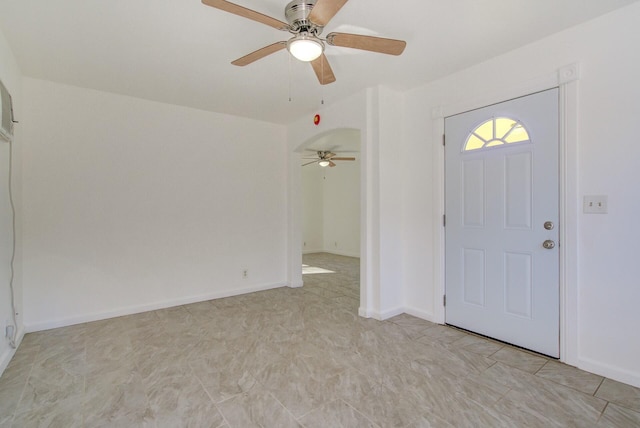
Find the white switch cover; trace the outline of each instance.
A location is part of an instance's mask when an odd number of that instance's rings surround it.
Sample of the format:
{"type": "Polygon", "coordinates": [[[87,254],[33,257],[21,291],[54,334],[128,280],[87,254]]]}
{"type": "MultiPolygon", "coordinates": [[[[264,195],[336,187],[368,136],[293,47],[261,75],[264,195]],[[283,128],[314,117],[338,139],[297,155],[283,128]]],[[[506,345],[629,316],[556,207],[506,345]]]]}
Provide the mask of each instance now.
{"type": "Polygon", "coordinates": [[[607,214],[607,201],[608,199],[606,195],[585,195],[583,201],[583,212],[587,214],[607,214]]]}

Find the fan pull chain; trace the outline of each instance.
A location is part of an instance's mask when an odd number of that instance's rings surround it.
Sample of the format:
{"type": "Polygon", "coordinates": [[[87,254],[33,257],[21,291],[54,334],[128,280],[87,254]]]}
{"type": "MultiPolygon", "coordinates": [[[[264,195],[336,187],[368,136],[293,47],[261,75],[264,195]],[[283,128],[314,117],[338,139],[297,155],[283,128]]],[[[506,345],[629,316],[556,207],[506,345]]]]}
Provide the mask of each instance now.
{"type": "Polygon", "coordinates": [[[322,80],[321,84],[321,105],[324,105],[324,88],[325,84],[324,81],[325,77],[324,72],[324,63],[325,61],[323,56],[321,56],[321,72],[323,82],[322,80]]]}
{"type": "Polygon", "coordinates": [[[292,100],[292,66],[291,55],[287,55],[288,59],[289,82],[289,102],[293,101],[292,100]]]}

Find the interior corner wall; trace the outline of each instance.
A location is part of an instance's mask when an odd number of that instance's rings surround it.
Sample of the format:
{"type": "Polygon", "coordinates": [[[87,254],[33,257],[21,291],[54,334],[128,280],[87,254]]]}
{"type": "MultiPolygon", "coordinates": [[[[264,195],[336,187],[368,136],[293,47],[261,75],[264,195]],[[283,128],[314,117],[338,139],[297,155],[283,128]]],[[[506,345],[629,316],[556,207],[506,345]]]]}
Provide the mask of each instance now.
{"type": "Polygon", "coordinates": [[[25,326],[32,331],[286,285],[287,229],[287,185],[286,130],[283,126],[27,78],[23,80],[24,176],[24,286],[25,326]]]}
{"type": "Polygon", "coordinates": [[[360,158],[359,153],[340,153],[340,157],[354,155],[357,160],[352,162],[343,162],[335,161],[339,164],[333,168],[320,168],[320,178],[323,188],[323,247],[326,252],[352,257],[360,257],[360,158]]]}
{"type": "Polygon", "coordinates": [[[441,142],[435,133],[433,120],[426,120],[434,108],[462,104],[511,87],[519,87],[554,73],[567,64],[579,63],[581,74],[578,84],[578,173],[577,182],[578,200],[565,201],[578,209],[577,266],[572,266],[577,272],[577,349],[572,350],[578,367],[640,387],[640,343],[628,329],[640,324],[640,312],[637,308],[640,301],[640,266],[637,262],[637,243],[640,239],[640,229],[634,226],[640,206],[636,184],[639,179],[640,147],[634,125],[640,112],[638,101],[640,97],[640,52],[635,45],[640,36],[640,2],[626,7],[406,93],[405,138],[403,157],[404,247],[405,301],[424,313],[432,313],[439,302],[434,294],[436,286],[428,273],[434,269],[433,258],[439,244],[433,232],[442,222],[432,209],[437,180],[432,161],[441,149],[441,142]],[[582,214],[581,204],[583,195],[608,195],[608,215],[582,214]]]}
{"type": "Polygon", "coordinates": [[[404,134],[403,126],[404,108],[404,98],[402,94],[385,87],[378,87],[378,99],[379,119],[377,124],[378,128],[379,148],[379,181],[380,261],[380,298],[384,305],[381,309],[381,318],[386,319],[399,314],[405,312],[404,297],[405,290],[403,264],[403,234],[406,226],[403,222],[402,214],[404,209],[403,202],[401,173],[404,169],[402,158],[404,134]]]}
{"type": "MultiPolygon", "coordinates": [[[[8,142],[0,140],[0,333],[0,375],[4,371],[15,351],[10,345],[9,340],[5,338],[5,329],[7,325],[14,325],[12,313],[10,281],[11,275],[11,264],[14,237],[12,212],[9,197],[9,176],[10,146],[8,142]]],[[[12,191],[14,204],[16,211],[16,251],[14,263],[14,275],[13,286],[14,290],[18,325],[16,327],[17,339],[19,343],[23,334],[22,298],[23,294],[22,281],[22,255],[21,235],[22,223],[20,218],[22,197],[21,188],[21,156],[23,140],[21,129],[21,125],[15,125],[12,147],[12,191]]],[[[22,76],[16,60],[2,32],[0,30],[0,79],[3,83],[12,97],[15,120],[21,120],[22,114],[22,76]]]]}
{"type": "Polygon", "coordinates": [[[302,168],[302,204],[303,213],[302,217],[303,225],[303,253],[311,253],[324,252],[324,189],[322,171],[314,165],[309,165],[302,168]]]}
{"type": "Polygon", "coordinates": [[[309,165],[302,169],[303,199],[303,253],[325,252],[352,257],[360,257],[360,164],[359,153],[340,153],[341,157],[353,155],[357,158],[352,162],[341,162],[336,168],[322,168],[315,165],[309,165]]]}

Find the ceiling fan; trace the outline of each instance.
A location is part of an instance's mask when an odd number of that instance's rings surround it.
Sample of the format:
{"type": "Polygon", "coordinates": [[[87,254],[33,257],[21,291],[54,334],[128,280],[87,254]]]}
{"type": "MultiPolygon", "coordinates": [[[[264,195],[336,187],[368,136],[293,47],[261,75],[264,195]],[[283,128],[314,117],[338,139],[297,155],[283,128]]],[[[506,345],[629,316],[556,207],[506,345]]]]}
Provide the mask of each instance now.
{"type": "Polygon", "coordinates": [[[329,151],[317,151],[317,158],[303,158],[306,159],[315,159],[312,161],[304,164],[301,166],[305,166],[316,163],[322,167],[335,167],[336,165],[333,161],[355,161],[355,157],[336,157],[336,153],[329,151]]]}
{"type": "Polygon", "coordinates": [[[202,0],[203,4],[256,21],[282,31],[286,31],[294,35],[287,41],[280,41],[259,49],[233,61],[233,65],[244,66],[286,48],[295,58],[310,63],[321,85],[333,83],[336,79],[324,53],[325,43],[332,46],[345,47],[393,55],[401,55],[406,45],[406,41],[346,33],[331,32],[324,38],[320,37],[323,29],[348,0],[292,0],[285,8],[285,16],[288,23],[276,19],[255,11],[224,0],[202,0]]]}

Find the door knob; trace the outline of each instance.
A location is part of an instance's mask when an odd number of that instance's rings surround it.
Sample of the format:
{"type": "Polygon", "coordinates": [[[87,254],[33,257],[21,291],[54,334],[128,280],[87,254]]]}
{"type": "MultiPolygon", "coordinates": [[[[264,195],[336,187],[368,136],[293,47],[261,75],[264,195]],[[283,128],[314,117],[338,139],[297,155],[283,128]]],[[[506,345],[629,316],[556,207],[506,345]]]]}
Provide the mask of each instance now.
{"type": "Polygon", "coordinates": [[[552,240],[545,240],[542,245],[545,249],[553,249],[555,246],[555,242],[552,240]]]}

